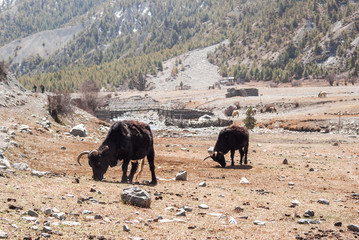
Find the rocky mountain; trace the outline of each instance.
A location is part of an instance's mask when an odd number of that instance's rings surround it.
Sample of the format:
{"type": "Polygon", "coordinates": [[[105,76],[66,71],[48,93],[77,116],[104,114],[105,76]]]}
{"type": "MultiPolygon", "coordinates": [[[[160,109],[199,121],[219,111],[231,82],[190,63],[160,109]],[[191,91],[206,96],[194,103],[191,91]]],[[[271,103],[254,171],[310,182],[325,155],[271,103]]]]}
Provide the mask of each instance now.
{"type": "MultiPolygon", "coordinates": [[[[17,1],[0,1],[0,59],[8,65],[11,71],[22,77],[20,81],[28,87],[34,83],[43,84],[52,90],[68,89],[72,91],[89,78],[100,83],[104,88],[131,88],[139,75],[156,77],[158,72],[162,71],[162,61],[189,51],[219,43],[228,38],[228,44],[221,44],[214,53],[208,55],[209,60],[220,68],[220,74],[225,77],[232,76],[239,80],[273,80],[277,82],[287,82],[293,79],[325,77],[329,72],[344,73],[349,77],[357,75],[359,70],[358,48],[359,36],[358,0],[307,0],[303,1],[285,0],[254,0],[250,1],[230,0],[222,3],[212,0],[193,1],[185,0],[177,1],[111,0],[88,0],[79,2],[72,0],[59,1],[19,0],[17,1]]],[[[173,69],[174,76],[182,67],[179,58],[177,70],[173,69]]]]}

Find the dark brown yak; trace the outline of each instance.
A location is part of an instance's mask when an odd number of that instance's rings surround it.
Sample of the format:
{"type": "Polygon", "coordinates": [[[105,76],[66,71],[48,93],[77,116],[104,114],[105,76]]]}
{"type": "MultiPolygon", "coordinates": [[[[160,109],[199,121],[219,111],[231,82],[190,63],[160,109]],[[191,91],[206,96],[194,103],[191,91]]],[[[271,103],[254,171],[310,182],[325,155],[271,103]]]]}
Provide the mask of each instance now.
{"type": "Polygon", "coordinates": [[[91,151],[87,151],[83,152],[78,156],[77,160],[80,165],[80,158],[84,155],[88,154],[89,165],[92,167],[94,180],[102,180],[109,166],[116,166],[118,161],[123,160],[122,167],[123,174],[121,182],[126,183],[127,181],[132,182],[135,173],[138,167],[138,162],[132,160],[139,160],[143,159],[147,156],[148,161],[152,177],[152,180],[150,184],[155,185],[157,182],[155,174],[154,155],[153,138],[152,133],[148,124],[132,120],[117,121],[112,125],[105,139],[99,148],[91,151]],[[128,165],[131,160],[132,166],[129,177],[127,179],[127,173],[128,165]]]}
{"type": "Polygon", "coordinates": [[[243,156],[245,156],[244,160],[244,164],[247,164],[247,157],[249,141],[249,134],[246,128],[240,126],[236,126],[232,125],[221,130],[214,148],[210,156],[206,157],[203,161],[209,158],[211,158],[215,161],[219,163],[222,167],[226,167],[226,162],[224,156],[227,152],[231,151],[231,166],[234,166],[234,156],[235,150],[239,150],[240,154],[240,164],[242,165],[243,156]]]}

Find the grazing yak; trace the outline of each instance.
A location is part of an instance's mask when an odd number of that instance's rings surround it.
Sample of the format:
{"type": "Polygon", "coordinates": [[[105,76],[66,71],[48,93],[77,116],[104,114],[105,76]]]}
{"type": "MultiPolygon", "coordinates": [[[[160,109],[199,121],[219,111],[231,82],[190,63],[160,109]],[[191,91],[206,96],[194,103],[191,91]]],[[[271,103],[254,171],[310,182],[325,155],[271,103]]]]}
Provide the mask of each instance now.
{"type": "Polygon", "coordinates": [[[234,156],[235,150],[239,150],[240,154],[240,163],[242,166],[242,160],[244,155],[244,164],[247,164],[247,157],[249,141],[249,134],[247,129],[243,127],[239,126],[232,125],[221,130],[214,148],[210,156],[206,157],[203,161],[209,158],[211,158],[215,161],[219,163],[222,167],[226,167],[226,162],[224,156],[226,153],[231,152],[231,166],[234,166],[234,156]]]}
{"type": "Polygon", "coordinates": [[[78,156],[77,160],[80,165],[80,158],[84,155],[88,155],[89,165],[92,167],[94,180],[102,180],[109,166],[113,167],[116,166],[119,160],[123,160],[122,167],[123,174],[121,182],[126,183],[127,181],[132,182],[135,173],[138,167],[138,160],[142,160],[147,156],[148,161],[152,177],[151,185],[157,185],[157,180],[155,174],[154,156],[155,154],[153,144],[153,136],[148,124],[132,120],[117,121],[112,125],[105,139],[99,148],[91,151],[87,151],[83,152],[78,156]],[[130,160],[132,164],[131,171],[127,180],[127,170],[130,160]]]}

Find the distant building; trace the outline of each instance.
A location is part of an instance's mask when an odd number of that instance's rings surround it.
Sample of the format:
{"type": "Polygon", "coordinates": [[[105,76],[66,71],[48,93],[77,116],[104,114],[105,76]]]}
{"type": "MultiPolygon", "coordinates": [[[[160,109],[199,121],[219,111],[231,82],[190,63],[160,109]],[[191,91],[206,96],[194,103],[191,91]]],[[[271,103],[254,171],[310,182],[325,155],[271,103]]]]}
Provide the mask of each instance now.
{"type": "Polygon", "coordinates": [[[235,84],[235,82],[234,77],[224,77],[223,79],[218,82],[222,85],[229,86],[231,86],[235,84]]]}
{"type": "Polygon", "coordinates": [[[226,98],[228,98],[238,96],[246,97],[249,96],[259,96],[259,92],[257,88],[251,88],[241,89],[229,88],[228,90],[227,88],[226,98]]]}

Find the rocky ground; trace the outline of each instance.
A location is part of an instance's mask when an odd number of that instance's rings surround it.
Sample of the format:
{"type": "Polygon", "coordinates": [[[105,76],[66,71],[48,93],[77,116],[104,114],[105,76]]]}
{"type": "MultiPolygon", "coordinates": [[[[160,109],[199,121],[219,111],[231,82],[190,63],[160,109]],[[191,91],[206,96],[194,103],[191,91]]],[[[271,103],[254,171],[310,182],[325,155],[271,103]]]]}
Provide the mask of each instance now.
{"type": "MultiPolygon", "coordinates": [[[[359,209],[358,90],[357,86],[328,87],[311,85],[294,88],[270,88],[265,85],[247,84],[247,87],[258,87],[262,95],[258,97],[245,97],[225,98],[226,89],[181,91],[144,93],[160,102],[179,101],[189,107],[200,109],[212,109],[217,116],[224,117],[222,109],[239,101],[241,105],[241,116],[232,120],[241,125],[246,106],[260,106],[265,103],[275,103],[278,108],[277,113],[259,113],[255,115],[259,125],[250,133],[249,165],[240,167],[236,153],[236,166],[223,168],[211,160],[201,161],[208,155],[207,148],[214,145],[220,128],[216,127],[182,129],[164,125],[155,112],[124,115],[124,118],[139,119],[153,124],[156,156],[155,160],[158,185],[150,187],[142,182],[151,178],[147,162],[136,184],[119,184],[122,172],[120,166],[109,169],[104,181],[96,182],[91,179],[91,170],[84,159],[82,166],[77,165],[76,158],[80,152],[98,147],[106,135],[108,125],[83,111],[75,108],[74,114],[63,118],[64,125],[57,124],[47,113],[46,95],[24,91],[15,85],[1,83],[0,128],[1,165],[0,176],[0,238],[15,239],[177,239],[358,239],[359,209]],[[126,187],[139,187],[149,193],[151,203],[149,208],[138,207],[122,202],[121,195],[126,187]],[[74,136],[70,133],[72,128],[82,123],[88,132],[85,137],[74,136]],[[320,99],[316,96],[321,88],[329,93],[326,99],[320,99]],[[181,170],[188,174],[183,180],[175,180],[181,170]],[[339,114],[341,110],[341,124],[339,128],[339,114]],[[318,125],[321,131],[314,131],[318,125]],[[321,128],[326,123],[329,128],[321,128]]],[[[137,93],[121,93],[118,97],[128,97],[137,93]]]]}

